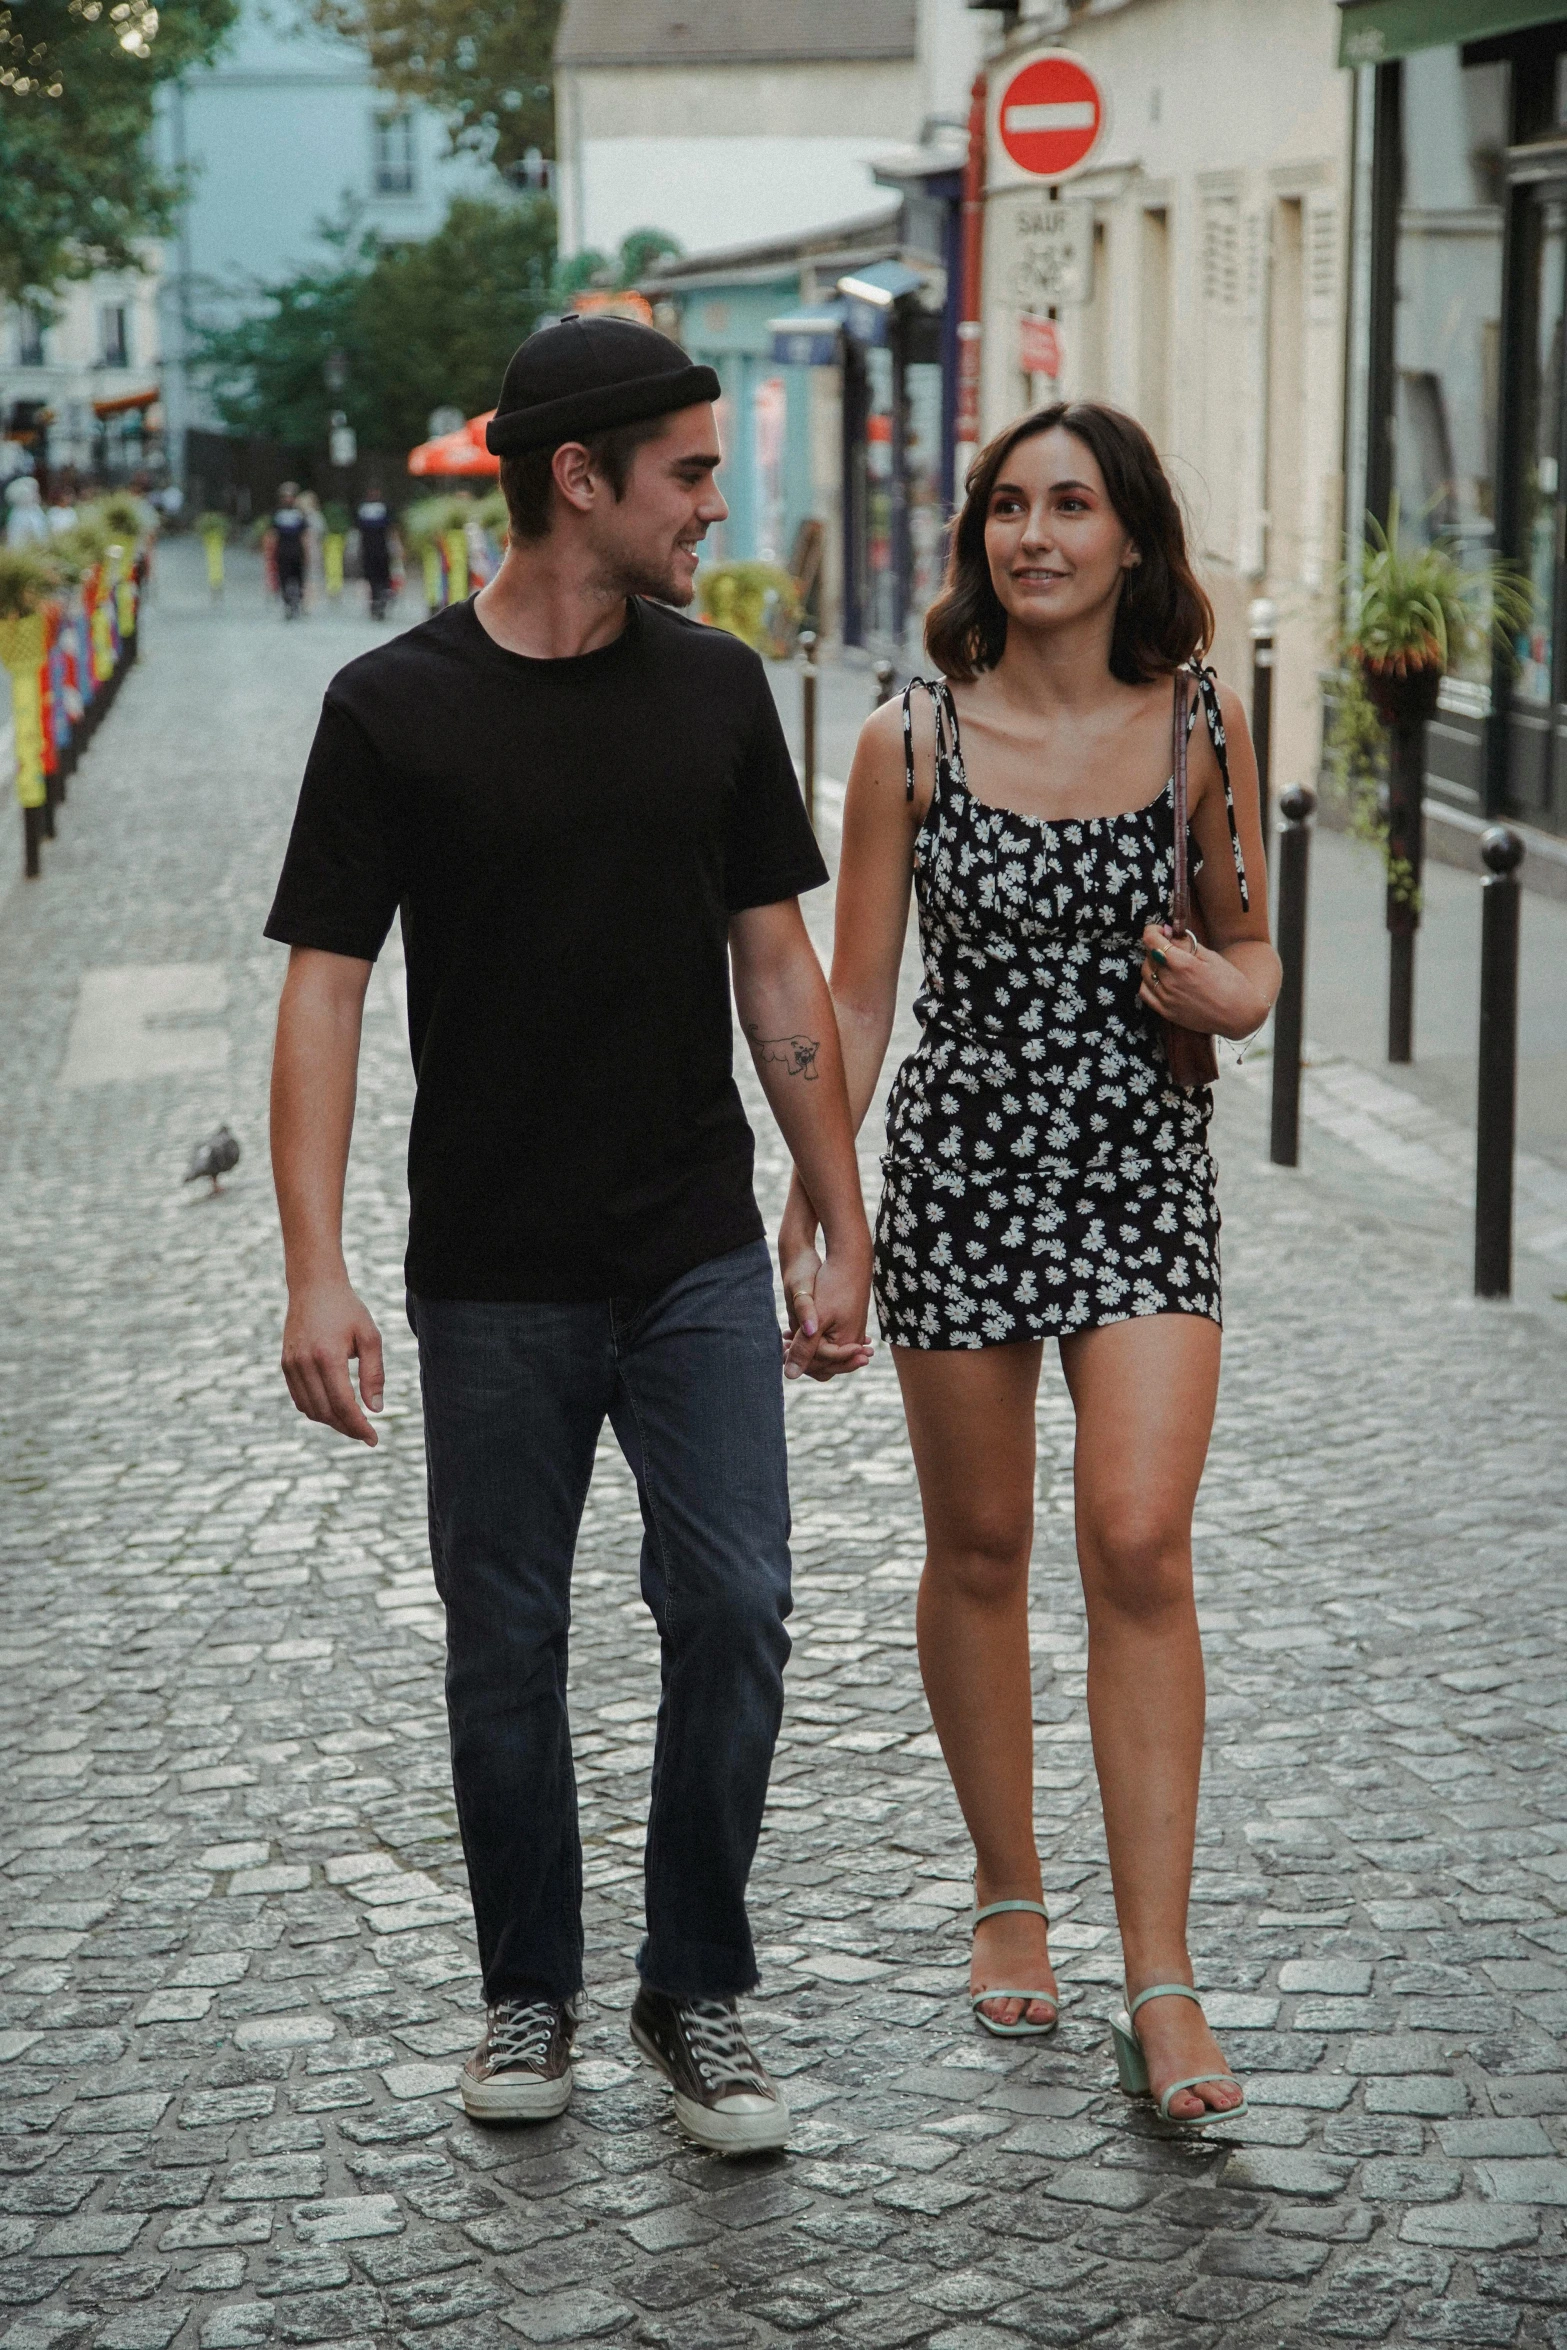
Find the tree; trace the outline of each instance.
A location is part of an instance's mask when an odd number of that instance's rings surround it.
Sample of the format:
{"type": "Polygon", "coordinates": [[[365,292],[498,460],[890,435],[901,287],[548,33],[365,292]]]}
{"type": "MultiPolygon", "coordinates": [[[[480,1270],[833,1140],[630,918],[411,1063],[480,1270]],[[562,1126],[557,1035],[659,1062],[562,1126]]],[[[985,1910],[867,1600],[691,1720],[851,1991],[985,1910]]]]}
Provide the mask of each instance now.
{"type": "Polygon", "coordinates": [[[211,56],[237,15],[237,0],[165,0],[158,10],[136,0],[13,0],[0,8],[0,294],[13,301],[50,292],[99,268],[141,268],[145,241],[169,233],[183,192],[177,175],[160,170],[151,150],[156,86],[211,56]]]}
{"type": "Polygon", "coordinates": [[[384,247],[343,227],[331,234],[338,258],[325,269],[265,288],[266,310],[203,335],[198,356],[222,420],[230,429],[309,449],[324,441],[330,409],[341,408],[365,448],[397,451],[425,439],[431,410],[450,403],[473,415],[494,405],[509,354],[550,306],[556,218],[547,199],[489,202],[468,198],[453,201],[441,230],[425,242],[384,247]],[[334,353],[344,360],[345,388],[328,393],[325,366],[334,353]]]}
{"type": "Polygon", "coordinates": [[[503,175],[514,179],[530,147],[549,157],[554,152],[553,45],[563,0],[310,0],[317,21],[366,50],[377,81],[400,98],[428,103],[446,118],[454,147],[491,158],[503,175]]]}

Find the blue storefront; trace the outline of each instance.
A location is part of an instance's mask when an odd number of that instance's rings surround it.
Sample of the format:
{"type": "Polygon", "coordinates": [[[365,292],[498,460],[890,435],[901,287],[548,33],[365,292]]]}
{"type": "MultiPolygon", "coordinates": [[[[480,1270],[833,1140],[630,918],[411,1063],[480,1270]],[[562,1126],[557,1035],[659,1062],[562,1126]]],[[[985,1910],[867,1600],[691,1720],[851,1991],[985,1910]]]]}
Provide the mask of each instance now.
{"type": "Polygon", "coordinates": [[[758,558],[788,565],[802,523],[813,514],[809,370],[776,360],[769,321],[798,302],[801,270],[729,263],[716,255],[705,264],[662,274],[646,288],[660,310],[666,302],[676,310],[670,327],[695,360],[714,366],[723,388],[718,418],[726,457],[719,484],[731,510],[729,520],[711,535],[708,554],[713,561],[758,558]]]}

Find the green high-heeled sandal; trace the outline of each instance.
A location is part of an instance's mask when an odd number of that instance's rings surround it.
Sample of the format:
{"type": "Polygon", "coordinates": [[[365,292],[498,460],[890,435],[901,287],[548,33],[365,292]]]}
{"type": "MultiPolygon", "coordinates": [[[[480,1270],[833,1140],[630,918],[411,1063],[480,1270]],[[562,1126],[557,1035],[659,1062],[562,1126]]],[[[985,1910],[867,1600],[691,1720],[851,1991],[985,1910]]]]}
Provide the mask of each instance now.
{"type": "MultiPolygon", "coordinates": [[[[1044,2036],[1054,2031],[1059,2021],[1059,2004],[1053,1996],[1040,1990],[988,1987],[971,1994],[971,2012],[982,2027],[995,2036],[1044,2036]],[[1047,2023],[1031,2022],[1025,2017],[1012,2024],[1003,2024],[982,2012],[984,2002],[1010,1999],[1049,2006],[1052,2012],[1047,2023]]],[[[1039,1914],[1049,1924],[1048,1912],[1042,1902],[1014,1898],[975,1908],[971,1922],[971,1931],[986,1920],[1004,1912],[1029,1912],[1039,1914]]]]}
{"type": "MultiPolygon", "coordinates": [[[[1243,2084],[1230,2072],[1209,2072],[1171,2082],[1156,2103],[1159,2116],[1172,2130],[1195,2130],[1220,2122],[1230,2122],[1249,2112],[1243,2084]],[[1173,2117],[1168,2109],[1174,2095],[1208,2082],[1228,2082],[1242,2091],[1239,2105],[1221,2110],[1208,2108],[1199,2116],[1173,2117]]],[[[1146,2057],[1132,2021],[1146,2002],[1164,1996],[1180,1996],[1202,2006],[1200,1997],[1193,1988],[1176,1982],[1150,1985],[1118,2015],[1111,2019],[1112,2039],[1121,2090],[1130,2097],[1151,2096],[1151,2084],[1146,2057]]]]}

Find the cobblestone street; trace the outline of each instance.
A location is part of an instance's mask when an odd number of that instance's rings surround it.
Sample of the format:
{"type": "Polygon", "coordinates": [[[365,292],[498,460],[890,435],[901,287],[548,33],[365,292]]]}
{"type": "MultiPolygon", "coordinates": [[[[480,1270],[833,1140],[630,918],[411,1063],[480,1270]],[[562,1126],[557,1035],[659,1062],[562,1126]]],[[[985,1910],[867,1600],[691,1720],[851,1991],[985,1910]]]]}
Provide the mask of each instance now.
{"type": "MultiPolygon", "coordinates": [[[[971,2028],[965,1996],[970,1853],[923,1704],[913,1640],[921,1522],[892,1367],[790,1395],[798,1594],[786,1721],[752,1893],[765,1981],[748,2013],[798,2117],[788,2156],[731,2165],[686,2149],[626,2038],[658,1657],[635,1577],[640,1525],[632,1483],[606,1437],[578,1556],[573,1696],[588,1864],[588,2015],[570,2113],[537,2130],[485,2131],[462,2117],[452,2083],[482,2019],[448,1770],[412,1339],[402,1314],[403,1152],[412,1085],[394,950],[372,984],[349,1191],[348,1260],[389,1341],[383,1444],[367,1455],[297,1418],[276,1370],[282,1277],[267,1162],[264,1081],[283,952],[260,938],[321,687],[371,636],[356,610],[285,630],[238,559],[227,605],[208,606],[190,547],[164,549],[141,662],[73,782],[43,878],[0,908],[4,1127],[3,1932],[0,1936],[0,2341],[3,2350],[237,2350],[251,2344],[499,2350],[512,2343],[972,2350],[1082,2343],[1263,2350],[1352,2342],[1567,2345],[1567,1675],[1562,1586],[1567,1307],[1475,1307],[1447,1206],[1403,1213],[1398,1178],[1311,1126],[1300,1173],[1264,1167],[1265,1094],[1226,1075],[1217,1113],[1229,1320],[1220,1422],[1197,1519],[1211,1720],[1192,1925],[1199,1983],[1253,2111],[1195,2141],[1170,2138],[1115,2088],[1106,2017],[1118,2002],[1117,1947],[1085,1713],[1066,1390],[1046,1364],[1033,1608],[1038,1829],[1066,2007],[1052,2043],[1000,2043],[971,2028]],[[220,1194],[180,1182],[191,1146],[226,1118],[245,1154],[220,1194]]],[[[768,1216],[781,1197],[780,1147],[751,1085],[768,1216]]]]}

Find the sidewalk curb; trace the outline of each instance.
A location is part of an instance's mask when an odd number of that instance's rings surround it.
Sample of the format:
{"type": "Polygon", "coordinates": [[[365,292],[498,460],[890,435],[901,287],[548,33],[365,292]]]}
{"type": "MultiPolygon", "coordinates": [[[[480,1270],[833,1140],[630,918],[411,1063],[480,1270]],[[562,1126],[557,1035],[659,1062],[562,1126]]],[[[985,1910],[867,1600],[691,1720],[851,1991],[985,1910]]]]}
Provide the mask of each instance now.
{"type": "MultiPolygon", "coordinates": [[[[1494,822],[1504,822],[1522,838],[1526,854],[1518,876],[1525,888],[1567,903],[1567,840],[1514,817],[1492,819],[1474,815],[1428,795],[1424,801],[1427,853],[1434,860],[1480,877],[1483,871],[1478,854],[1478,841],[1494,822]]],[[[1317,821],[1336,833],[1353,831],[1350,813],[1329,779],[1319,790],[1317,821]]]]}

